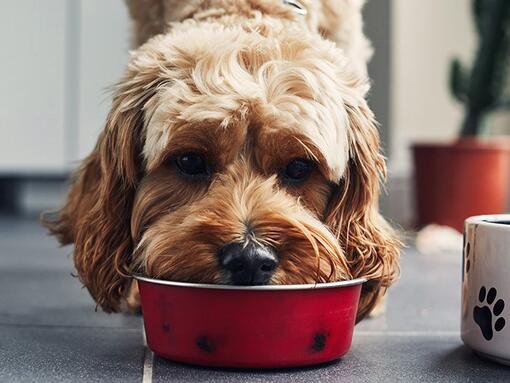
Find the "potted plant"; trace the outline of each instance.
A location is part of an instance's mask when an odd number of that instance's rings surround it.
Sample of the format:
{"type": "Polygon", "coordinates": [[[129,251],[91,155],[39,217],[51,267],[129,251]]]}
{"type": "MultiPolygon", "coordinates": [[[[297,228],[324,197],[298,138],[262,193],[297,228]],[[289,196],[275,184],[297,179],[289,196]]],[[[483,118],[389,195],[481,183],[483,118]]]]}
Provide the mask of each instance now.
{"type": "Polygon", "coordinates": [[[466,70],[457,59],[452,62],[450,76],[450,86],[453,96],[465,105],[465,115],[460,137],[454,143],[438,144],[418,144],[413,146],[418,226],[422,226],[431,223],[447,225],[462,231],[464,219],[471,215],[501,213],[506,209],[510,179],[510,144],[505,138],[483,137],[491,113],[497,109],[510,107],[510,98],[508,93],[507,75],[510,63],[510,0],[474,0],[473,5],[474,15],[479,38],[479,43],[474,63],[470,71],[466,70]]]}

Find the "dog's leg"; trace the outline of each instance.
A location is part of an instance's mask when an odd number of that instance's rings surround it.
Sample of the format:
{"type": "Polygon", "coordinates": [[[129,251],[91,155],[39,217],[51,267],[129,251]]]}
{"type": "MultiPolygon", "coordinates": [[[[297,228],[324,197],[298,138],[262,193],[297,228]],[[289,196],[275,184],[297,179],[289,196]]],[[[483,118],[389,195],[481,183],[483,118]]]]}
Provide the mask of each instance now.
{"type": "Polygon", "coordinates": [[[378,299],[374,307],[370,313],[369,313],[368,317],[373,318],[377,317],[386,313],[387,303],[387,295],[383,295],[378,298],[378,299]]]}
{"type": "Polygon", "coordinates": [[[132,279],[125,301],[124,307],[122,307],[122,311],[126,312],[135,313],[135,314],[140,313],[141,309],[140,302],[140,297],[137,280],[132,279]]]}
{"type": "Polygon", "coordinates": [[[366,317],[371,318],[376,317],[385,313],[387,304],[386,289],[382,288],[378,288],[371,291],[362,292],[358,309],[357,322],[359,322],[366,317]]]}

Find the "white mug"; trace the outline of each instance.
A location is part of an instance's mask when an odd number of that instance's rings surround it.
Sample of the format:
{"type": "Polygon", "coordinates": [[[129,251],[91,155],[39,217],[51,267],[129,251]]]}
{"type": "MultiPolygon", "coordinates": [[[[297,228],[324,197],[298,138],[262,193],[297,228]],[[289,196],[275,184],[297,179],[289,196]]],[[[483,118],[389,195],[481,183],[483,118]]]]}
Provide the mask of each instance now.
{"type": "Polygon", "coordinates": [[[462,280],[462,297],[461,336],[464,343],[479,354],[499,362],[510,365],[510,215],[488,215],[471,217],[465,220],[462,280]]]}

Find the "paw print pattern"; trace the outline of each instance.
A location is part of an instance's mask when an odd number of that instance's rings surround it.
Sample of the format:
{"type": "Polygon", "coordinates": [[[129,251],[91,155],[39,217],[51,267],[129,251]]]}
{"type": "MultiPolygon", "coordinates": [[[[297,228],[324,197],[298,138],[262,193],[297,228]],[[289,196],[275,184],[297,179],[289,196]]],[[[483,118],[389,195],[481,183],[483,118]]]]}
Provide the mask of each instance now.
{"type": "Polygon", "coordinates": [[[469,273],[471,265],[470,254],[471,246],[469,242],[467,242],[465,250],[465,270],[466,274],[469,273]]]}
{"type": "Polygon", "coordinates": [[[489,341],[493,338],[494,330],[497,332],[501,331],[507,323],[503,317],[499,317],[502,313],[505,307],[505,303],[503,299],[498,299],[496,302],[497,290],[491,287],[487,293],[485,286],[482,286],[479,292],[479,300],[482,306],[476,306],[473,311],[473,315],[474,321],[478,324],[485,339],[489,341]],[[484,301],[488,304],[483,305],[484,301]]]}

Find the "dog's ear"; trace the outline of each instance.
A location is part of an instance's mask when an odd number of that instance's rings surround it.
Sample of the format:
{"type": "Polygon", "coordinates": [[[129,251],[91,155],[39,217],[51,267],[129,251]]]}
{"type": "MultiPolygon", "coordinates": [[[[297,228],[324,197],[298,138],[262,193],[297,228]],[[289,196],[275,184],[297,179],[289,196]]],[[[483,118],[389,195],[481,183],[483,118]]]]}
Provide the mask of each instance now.
{"type": "Polygon", "coordinates": [[[97,303],[106,312],[117,312],[130,280],[129,267],[133,245],[130,233],[131,210],[135,192],[142,169],[141,151],[143,128],[143,106],[153,94],[157,77],[155,73],[148,68],[141,68],[131,65],[126,74],[116,88],[111,109],[104,129],[99,138],[94,150],[84,161],[74,177],[66,203],[53,218],[50,213],[43,218],[44,224],[48,227],[51,233],[57,236],[62,244],[74,243],[74,263],[80,279],[97,303]]]}
{"type": "Polygon", "coordinates": [[[394,231],[377,210],[381,182],[386,176],[385,160],[379,149],[379,135],[373,115],[364,99],[357,105],[346,105],[349,124],[349,141],[350,159],[343,176],[332,195],[325,216],[325,221],[339,240],[349,261],[353,277],[364,277],[369,281],[364,284],[358,312],[358,320],[360,320],[373,309],[379,298],[397,277],[399,273],[398,262],[400,243],[394,231]]]}

